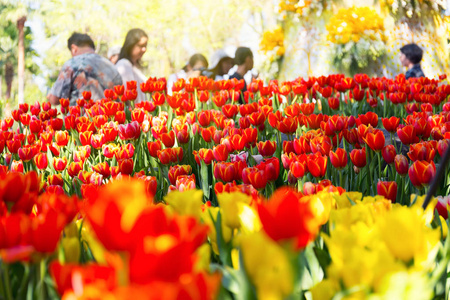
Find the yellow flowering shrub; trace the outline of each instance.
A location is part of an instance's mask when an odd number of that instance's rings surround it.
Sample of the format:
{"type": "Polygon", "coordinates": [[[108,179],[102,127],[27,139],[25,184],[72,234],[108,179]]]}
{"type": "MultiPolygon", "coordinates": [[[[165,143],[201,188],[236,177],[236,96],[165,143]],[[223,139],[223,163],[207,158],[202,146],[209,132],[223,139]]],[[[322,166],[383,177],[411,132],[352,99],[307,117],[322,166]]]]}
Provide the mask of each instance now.
{"type": "Polygon", "coordinates": [[[354,7],[354,6],[347,9],[344,8],[340,9],[338,13],[331,18],[327,26],[328,36],[327,35],[328,40],[335,44],[345,44],[351,41],[356,43],[362,38],[373,40],[384,39],[384,22],[380,15],[372,8],[368,7],[354,7]]]}
{"type": "Polygon", "coordinates": [[[280,56],[284,55],[285,50],[284,45],[284,33],[282,28],[280,27],[277,28],[273,30],[264,32],[262,39],[260,43],[260,49],[266,54],[271,51],[275,51],[276,55],[280,56]]]}
{"type": "Polygon", "coordinates": [[[324,10],[329,8],[334,2],[330,0],[281,0],[279,4],[279,13],[294,13],[301,16],[306,17],[314,13],[315,15],[320,16],[324,10]]]}
{"type": "Polygon", "coordinates": [[[369,7],[354,7],[340,9],[339,12],[332,17],[326,27],[328,32],[327,39],[334,44],[332,51],[332,62],[338,70],[352,76],[361,72],[366,73],[366,68],[373,62],[379,59],[385,54],[386,50],[384,30],[384,20],[373,8],[369,7]]]}

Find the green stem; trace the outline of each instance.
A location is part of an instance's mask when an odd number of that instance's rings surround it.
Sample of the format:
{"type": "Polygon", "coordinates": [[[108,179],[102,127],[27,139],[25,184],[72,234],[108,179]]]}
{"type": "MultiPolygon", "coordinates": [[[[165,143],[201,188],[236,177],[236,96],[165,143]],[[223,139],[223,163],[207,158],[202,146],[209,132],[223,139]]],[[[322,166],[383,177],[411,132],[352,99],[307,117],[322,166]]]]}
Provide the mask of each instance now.
{"type": "Polygon", "coordinates": [[[381,179],[382,176],[381,171],[381,153],[378,151],[376,155],[377,155],[378,159],[378,169],[379,173],[378,175],[378,179],[381,179]]]}
{"type": "Polygon", "coordinates": [[[39,267],[40,277],[40,299],[45,300],[43,299],[47,299],[46,295],[45,284],[46,266],[46,260],[44,259],[42,259],[40,263],[40,269],[39,267]]]}
{"type": "Polygon", "coordinates": [[[3,266],[4,266],[5,284],[6,299],[8,300],[12,300],[13,299],[12,295],[10,282],[9,275],[9,267],[7,263],[4,263],[3,266]]]}
{"type": "Polygon", "coordinates": [[[368,172],[368,176],[366,176],[367,180],[368,195],[373,195],[371,194],[372,176],[371,172],[370,167],[367,166],[369,163],[370,165],[370,158],[369,153],[370,151],[368,146],[366,145],[365,144],[366,149],[366,167],[367,167],[366,170],[368,172]]]}
{"type": "Polygon", "coordinates": [[[340,186],[343,187],[343,169],[342,169],[338,171],[339,173],[339,178],[340,186]]]}

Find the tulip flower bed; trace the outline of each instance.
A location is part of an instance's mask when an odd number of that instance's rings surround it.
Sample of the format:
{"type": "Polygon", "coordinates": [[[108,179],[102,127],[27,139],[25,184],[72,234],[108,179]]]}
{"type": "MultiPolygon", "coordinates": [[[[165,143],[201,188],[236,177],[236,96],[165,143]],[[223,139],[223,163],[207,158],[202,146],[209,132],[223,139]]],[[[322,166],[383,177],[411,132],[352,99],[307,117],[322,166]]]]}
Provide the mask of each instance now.
{"type": "Polygon", "coordinates": [[[1,260],[0,295],[5,299],[273,299],[296,298],[330,299],[335,296],[356,298],[425,299],[448,296],[450,284],[447,271],[450,258],[447,209],[450,181],[448,169],[438,188],[438,197],[424,210],[421,205],[450,139],[450,88],[444,75],[438,80],[426,78],[407,80],[402,76],[392,79],[331,75],[279,83],[253,81],[242,94],[243,81],[231,80],[215,82],[203,77],[175,82],[172,96],[166,94],[166,79],[151,78],[139,87],[133,81],[105,92],[105,98],[93,102],[88,92],[70,108],[68,99],[60,99],[61,106],[53,109],[49,103],[22,105],[1,122],[0,147],[0,256],[1,260]],[[148,94],[150,101],[134,103],[138,88],[148,94]]]}

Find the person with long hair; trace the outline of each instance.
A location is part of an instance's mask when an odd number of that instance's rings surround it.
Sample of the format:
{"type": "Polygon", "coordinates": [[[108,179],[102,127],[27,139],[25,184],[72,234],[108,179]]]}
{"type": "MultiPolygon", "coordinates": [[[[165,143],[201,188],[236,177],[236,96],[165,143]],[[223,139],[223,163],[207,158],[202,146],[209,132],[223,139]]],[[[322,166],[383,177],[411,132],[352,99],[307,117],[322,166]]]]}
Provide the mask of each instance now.
{"type": "Polygon", "coordinates": [[[188,63],[180,71],[169,76],[167,83],[167,91],[169,95],[172,95],[172,88],[174,83],[181,78],[187,80],[190,78],[200,77],[204,71],[208,68],[208,62],[206,58],[203,54],[198,53],[191,56],[188,63]]]}
{"type": "Polygon", "coordinates": [[[124,84],[129,81],[136,81],[138,88],[138,95],[135,101],[136,102],[146,101],[146,96],[139,88],[140,84],[146,81],[146,78],[141,71],[141,59],[147,49],[148,36],[142,29],[136,28],[128,31],[123,45],[120,52],[118,62],[116,63],[116,67],[122,78],[124,84]]]}

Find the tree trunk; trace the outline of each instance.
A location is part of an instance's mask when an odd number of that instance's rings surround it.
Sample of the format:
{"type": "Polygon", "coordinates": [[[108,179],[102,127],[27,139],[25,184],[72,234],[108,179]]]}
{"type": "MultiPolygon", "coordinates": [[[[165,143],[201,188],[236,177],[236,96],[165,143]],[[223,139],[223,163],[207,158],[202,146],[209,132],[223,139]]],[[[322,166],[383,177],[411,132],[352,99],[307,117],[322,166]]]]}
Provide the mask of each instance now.
{"type": "Polygon", "coordinates": [[[25,62],[25,58],[24,35],[24,24],[26,20],[26,16],[22,16],[17,22],[17,27],[19,32],[18,49],[18,103],[23,105],[24,101],[24,84],[25,62]]]}
{"type": "Polygon", "coordinates": [[[8,61],[5,65],[5,74],[6,90],[5,99],[9,100],[11,96],[12,84],[13,79],[14,75],[14,70],[13,65],[9,62],[8,61]]]}
{"type": "Polygon", "coordinates": [[[3,78],[1,74],[0,77],[0,101],[2,100],[3,96],[3,84],[2,86],[3,82],[3,78]]]}

